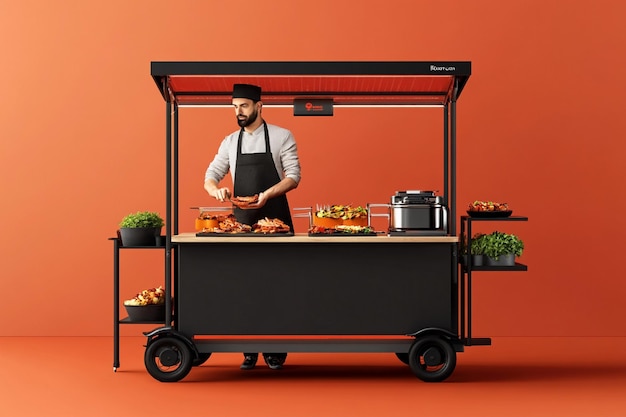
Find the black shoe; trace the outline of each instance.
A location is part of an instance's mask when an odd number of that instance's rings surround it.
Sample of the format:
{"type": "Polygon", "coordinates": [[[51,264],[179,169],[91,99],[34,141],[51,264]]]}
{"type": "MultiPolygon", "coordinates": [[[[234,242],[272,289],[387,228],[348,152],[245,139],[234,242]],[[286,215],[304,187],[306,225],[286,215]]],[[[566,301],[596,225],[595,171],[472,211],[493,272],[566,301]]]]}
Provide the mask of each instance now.
{"type": "Polygon", "coordinates": [[[279,358],[275,356],[268,356],[264,358],[269,368],[273,370],[278,370],[282,368],[283,361],[279,358]]]}
{"type": "Polygon", "coordinates": [[[256,364],[258,358],[254,356],[245,356],[244,359],[243,363],[241,364],[240,369],[245,370],[250,370],[254,368],[256,364]]]}

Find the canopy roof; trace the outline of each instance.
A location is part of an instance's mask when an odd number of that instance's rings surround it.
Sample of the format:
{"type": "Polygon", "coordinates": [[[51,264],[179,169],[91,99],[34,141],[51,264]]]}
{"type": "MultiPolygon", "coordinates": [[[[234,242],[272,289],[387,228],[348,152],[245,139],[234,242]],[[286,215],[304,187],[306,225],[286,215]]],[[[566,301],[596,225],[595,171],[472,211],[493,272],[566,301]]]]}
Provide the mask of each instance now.
{"type": "Polygon", "coordinates": [[[220,106],[231,106],[232,85],[240,82],[262,86],[262,100],[265,105],[283,105],[292,106],[295,98],[331,98],[335,105],[371,106],[432,105],[443,105],[458,98],[471,73],[471,63],[466,61],[410,62],[406,61],[386,62],[307,62],[151,62],[151,74],[165,100],[181,105],[220,106]]]}

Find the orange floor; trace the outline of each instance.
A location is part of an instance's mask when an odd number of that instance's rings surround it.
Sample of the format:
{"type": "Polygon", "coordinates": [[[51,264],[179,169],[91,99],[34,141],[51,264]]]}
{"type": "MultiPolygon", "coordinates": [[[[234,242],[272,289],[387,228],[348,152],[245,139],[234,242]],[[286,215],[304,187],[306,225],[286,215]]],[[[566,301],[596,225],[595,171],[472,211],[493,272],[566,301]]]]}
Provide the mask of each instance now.
{"type": "Polygon", "coordinates": [[[121,366],[117,373],[112,372],[112,339],[103,337],[0,337],[0,357],[3,363],[0,379],[0,417],[35,416],[39,417],[142,416],[287,416],[291,417],[364,416],[595,416],[626,416],[626,338],[494,338],[492,347],[472,347],[459,354],[456,371],[447,381],[440,383],[424,383],[413,376],[408,367],[389,354],[290,354],[284,369],[275,372],[262,365],[251,371],[239,371],[241,354],[214,354],[205,365],[193,369],[185,379],[176,383],[159,383],[147,373],[143,365],[144,337],[123,337],[121,341],[121,366]]]}

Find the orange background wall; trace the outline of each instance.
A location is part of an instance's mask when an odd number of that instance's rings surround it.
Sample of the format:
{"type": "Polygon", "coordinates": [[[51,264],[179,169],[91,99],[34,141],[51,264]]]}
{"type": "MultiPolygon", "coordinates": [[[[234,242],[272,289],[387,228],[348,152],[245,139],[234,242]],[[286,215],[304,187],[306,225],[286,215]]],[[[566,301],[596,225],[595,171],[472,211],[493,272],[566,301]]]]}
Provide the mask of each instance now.
{"type": "MultiPolygon", "coordinates": [[[[474,282],[475,336],[626,336],[626,285],[622,264],[626,201],[623,179],[626,129],[623,111],[626,38],[622,25],[626,7],[620,1],[540,1],[506,2],[490,0],[436,2],[419,0],[298,2],[283,0],[247,2],[189,1],[0,1],[2,80],[0,108],[0,212],[5,236],[0,241],[2,291],[0,336],[61,335],[110,335],[112,331],[112,245],[110,241],[123,215],[143,209],[165,213],[165,106],[149,74],[151,61],[392,60],[471,60],[473,73],[458,103],[458,202],[462,207],[474,199],[507,201],[517,214],[530,216],[529,223],[502,228],[520,235],[527,245],[522,261],[529,265],[529,272],[477,274],[474,282]]],[[[385,203],[396,190],[408,188],[441,189],[441,109],[337,109],[334,118],[295,119],[287,109],[265,108],[266,120],[291,128],[298,140],[303,167],[302,185],[289,195],[292,208],[322,203],[385,203]]],[[[232,110],[182,109],[181,114],[181,229],[191,231],[195,213],[187,207],[214,204],[202,191],[203,173],[223,136],[236,129],[232,110]]],[[[122,253],[122,298],[163,281],[162,251],[129,251],[122,253]]],[[[138,326],[124,326],[121,334],[138,335],[138,326]]]]}

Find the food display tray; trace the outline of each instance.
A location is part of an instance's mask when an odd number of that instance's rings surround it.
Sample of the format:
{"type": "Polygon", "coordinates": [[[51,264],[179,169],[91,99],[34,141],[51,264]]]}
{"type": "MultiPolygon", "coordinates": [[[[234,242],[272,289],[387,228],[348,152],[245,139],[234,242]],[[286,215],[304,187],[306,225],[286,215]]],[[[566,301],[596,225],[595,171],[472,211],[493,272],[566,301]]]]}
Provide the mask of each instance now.
{"type": "Polygon", "coordinates": [[[467,210],[467,212],[470,217],[477,218],[501,218],[510,217],[512,213],[512,210],[504,211],[475,211],[467,210]]]}
{"type": "Polygon", "coordinates": [[[263,233],[255,233],[251,232],[247,233],[231,233],[223,232],[225,233],[205,232],[197,232],[195,237],[235,237],[233,238],[242,237],[279,237],[294,236],[294,232],[263,233]]]}
{"type": "Polygon", "coordinates": [[[352,233],[338,232],[334,232],[332,233],[308,233],[309,238],[310,237],[350,237],[355,236],[353,237],[362,236],[376,236],[381,233],[372,232],[366,233],[352,233]]]}

